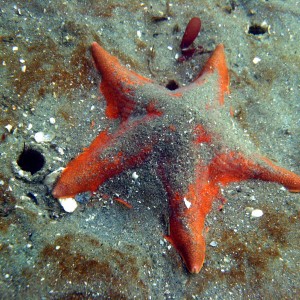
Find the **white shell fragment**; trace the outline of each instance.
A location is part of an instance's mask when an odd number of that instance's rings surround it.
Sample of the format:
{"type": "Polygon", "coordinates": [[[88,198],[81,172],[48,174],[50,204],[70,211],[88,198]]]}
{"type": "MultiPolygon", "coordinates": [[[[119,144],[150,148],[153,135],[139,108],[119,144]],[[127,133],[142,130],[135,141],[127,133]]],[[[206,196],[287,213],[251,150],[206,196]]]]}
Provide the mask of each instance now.
{"type": "Polygon", "coordinates": [[[34,138],[37,143],[51,142],[54,138],[55,137],[54,134],[49,133],[45,133],[40,131],[40,132],[35,133],[34,138]]]}
{"type": "Polygon", "coordinates": [[[212,241],[212,243],[211,241],[209,245],[213,247],[215,247],[219,244],[215,241],[212,241]]]}
{"type": "Polygon", "coordinates": [[[54,184],[58,177],[64,169],[65,168],[61,167],[56,170],[52,172],[46,176],[43,183],[47,186],[50,191],[52,189],[54,184]]]}
{"type": "Polygon", "coordinates": [[[11,133],[12,127],[12,125],[10,124],[6,125],[5,127],[9,133],[10,131],[11,133]]]}
{"type": "Polygon", "coordinates": [[[135,180],[140,176],[135,172],[132,173],[132,178],[135,180]]]}
{"type": "Polygon", "coordinates": [[[71,213],[75,211],[78,206],[78,205],[75,199],[73,198],[59,198],[58,200],[59,202],[63,208],[65,212],[71,213]]]}
{"type": "Polygon", "coordinates": [[[258,64],[261,60],[259,57],[255,57],[253,60],[254,65],[255,64],[258,64]]]}
{"type": "Polygon", "coordinates": [[[64,150],[60,147],[59,148],[58,146],[57,151],[60,155],[63,155],[64,154],[64,150]]]}
{"type": "Polygon", "coordinates": [[[262,216],[263,215],[263,211],[259,209],[254,209],[251,213],[251,217],[256,218],[258,218],[262,216]]]}
{"type": "Polygon", "coordinates": [[[192,203],[189,201],[184,197],[183,201],[184,201],[185,204],[188,209],[191,207],[192,203]]]}
{"type": "Polygon", "coordinates": [[[54,117],[50,117],[49,121],[50,123],[51,124],[55,124],[56,121],[54,117]]]}

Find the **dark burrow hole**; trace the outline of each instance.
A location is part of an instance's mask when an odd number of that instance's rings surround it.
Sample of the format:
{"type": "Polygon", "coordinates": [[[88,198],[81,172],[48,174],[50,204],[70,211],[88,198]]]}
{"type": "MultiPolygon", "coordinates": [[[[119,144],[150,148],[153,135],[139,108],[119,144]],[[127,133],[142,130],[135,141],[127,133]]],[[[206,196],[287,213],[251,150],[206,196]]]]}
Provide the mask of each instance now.
{"type": "Polygon", "coordinates": [[[27,148],[25,146],[17,161],[18,166],[24,171],[30,172],[33,175],[37,172],[42,169],[45,163],[45,159],[42,153],[32,148],[27,148]]]}
{"type": "Polygon", "coordinates": [[[266,33],[268,29],[267,26],[263,26],[256,24],[254,24],[249,27],[248,32],[250,34],[257,35],[261,35],[266,33]]]}
{"type": "Polygon", "coordinates": [[[166,88],[170,90],[175,90],[179,88],[179,87],[178,83],[174,80],[168,80],[170,81],[166,84],[166,88]]]}

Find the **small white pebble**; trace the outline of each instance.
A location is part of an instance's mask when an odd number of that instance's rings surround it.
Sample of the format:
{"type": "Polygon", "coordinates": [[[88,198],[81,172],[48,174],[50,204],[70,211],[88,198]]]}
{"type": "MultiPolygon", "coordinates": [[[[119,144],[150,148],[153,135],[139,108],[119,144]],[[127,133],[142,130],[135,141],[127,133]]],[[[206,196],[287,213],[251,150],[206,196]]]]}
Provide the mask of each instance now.
{"type": "Polygon", "coordinates": [[[184,201],[185,204],[188,209],[191,207],[192,203],[189,201],[184,197],[183,201],[184,201]]]}
{"type": "Polygon", "coordinates": [[[259,209],[254,209],[251,213],[251,217],[256,218],[258,218],[262,216],[263,215],[263,211],[259,209]]]}
{"type": "Polygon", "coordinates": [[[25,73],[26,71],[26,65],[24,65],[21,67],[21,71],[25,73]]]}
{"type": "Polygon", "coordinates": [[[12,125],[9,124],[4,127],[6,128],[8,132],[11,132],[12,128],[12,125]]]}
{"type": "Polygon", "coordinates": [[[166,47],[169,49],[167,50],[173,50],[173,47],[171,46],[166,47]]]}
{"type": "Polygon", "coordinates": [[[55,118],[51,117],[50,118],[49,120],[51,124],[55,124],[56,121],[55,118]]]}
{"type": "Polygon", "coordinates": [[[18,51],[18,47],[17,46],[13,46],[12,49],[14,52],[18,51]]]}
{"type": "Polygon", "coordinates": [[[32,244],[29,243],[25,246],[28,248],[32,248],[32,244]]]}
{"type": "Polygon", "coordinates": [[[5,274],[5,276],[3,276],[7,279],[11,276],[9,274],[5,274]]]}
{"type": "Polygon", "coordinates": [[[58,153],[61,155],[65,154],[64,153],[64,150],[60,147],[58,148],[57,149],[58,153]]]}
{"type": "Polygon", "coordinates": [[[258,64],[261,60],[259,57],[255,57],[253,60],[254,65],[255,64],[258,64]]]}
{"type": "Polygon", "coordinates": [[[34,136],[34,138],[37,143],[41,143],[48,142],[52,141],[55,136],[53,135],[55,134],[51,134],[42,132],[37,132],[34,136]]]}
{"type": "Polygon", "coordinates": [[[76,200],[73,198],[62,198],[58,199],[59,202],[60,203],[64,210],[65,211],[69,213],[71,213],[75,211],[78,205],[76,200]]]}
{"type": "Polygon", "coordinates": [[[33,127],[34,126],[30,123],[29,125],[28,123],[27,130],[31,130],[33,127]]]}
{"type": "Polygon", "coordinates": [[[59,250],[60,248],[59,244],[58,246],[55,247],[56,250],[59,250]]]}
{"type": "Polygon", "coordinates": [[[19,61],[21,62],[19,63],[25,63],[25,60],[21,58],[19,61]]]}
{"type": "Polygon", "coordinates": [[[215,241],[212,241],[212,243],[211,241],[209,245],[213,247],[215,247],[219,244],[215,241]]]}
{"type": "Polygon", "coordinates": [[[41,143],[44,142],[44,133],[42,132],[37,132],[34,136],[34,138],[37,143],[41,143]]]}
{"type": "Polygon", "coordinates": [[[140,176],[135,172],[132,173],[132,178],[135,180],[140,176]]]}
{"type": "Polygon", "coordinates": [[[141,38],[142,34],[140,30],[138,30],[137,33],[138,38],[141,38]]]}

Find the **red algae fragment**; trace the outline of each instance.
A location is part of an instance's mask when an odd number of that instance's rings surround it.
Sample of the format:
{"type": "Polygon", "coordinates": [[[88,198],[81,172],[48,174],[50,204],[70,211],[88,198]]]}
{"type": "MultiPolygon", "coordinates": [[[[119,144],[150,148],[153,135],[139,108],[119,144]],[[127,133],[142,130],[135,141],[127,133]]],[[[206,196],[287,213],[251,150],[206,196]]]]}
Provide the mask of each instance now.
{"type": "Polygon", "coordinates": [[[187,48],[191,45],[198,35],[200,31],[201,27],[201,22],[200,18],[196,17],[193,17],[189,22],[184,33],[180,46],[181,49],[185,49],[187,48]]]}
{"type": "Polygon", "coordinates": [[[195,47],[192,45],[194,41],[198,35],[201,29],[201,22],[200,18],[196,17],[193,17],[189,22],[186,27],[180,46],[182,55],[178,59],[179,62],[183,62],[190,58],[196,54],[200,54],[205,52],[205,51],[202,45],[195,47]]]}

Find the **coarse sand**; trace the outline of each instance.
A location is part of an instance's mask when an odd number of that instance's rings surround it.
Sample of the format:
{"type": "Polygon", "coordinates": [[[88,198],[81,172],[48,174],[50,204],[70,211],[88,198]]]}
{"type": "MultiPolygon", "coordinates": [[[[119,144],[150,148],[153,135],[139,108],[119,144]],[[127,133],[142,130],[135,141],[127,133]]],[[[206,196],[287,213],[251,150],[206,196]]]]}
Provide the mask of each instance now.
{"type": "Polygon", "coordinates": [[[299,212],[300,194],[290,193],[278,184],[258,181],[248,181],[231,185],[222,192],[228,201],[220,208],[221,202],[216,202],[206,222],[208,229],[206,236],[207,248],[206,260],[200,274],[189,275],[177,253],[162,236],[168,232],[168,211],[166,194],[153,166],[145,164],[138,168],[127,171],[107,182],[89,199],[82,197],[74,213],[67,213],[51,195],[51,183],[47,175],[64,166],[95,138],[100,130],[117,127],[118,121],[108,120],[105,115],[105,101],[98,88],[101,77],[94,69],[89,49],[92,42],[97,41],[129,68],[165,86],[169,84],[181,86],[189,83],[198,74],[210,53],[197,54],[187,61],[179,63],[176,59],[180,54],[180,42],[187,23],[194,16],[200,17],[202,24],[201,31],[194,44],[203,46],[209,53],[220,43],[224,43],[231,80],[231,95],[227,98],[234,110],[235,120],[250,137],[255,146],[265,155],[283,167],[300,174],[300,107],[299,96],[300,40],[299,25],[300,1],[130,1],[126,0],[100,1],[6,1],[2,0],[0,8],[1,17],[0,62],[1,119],[0,134],[0,299],[296,299],[299,294],[299,263],[300,259],[299,212]],[[132,210],[113,199],[117,197],[124,199],[133,206],[132,210]]]}

